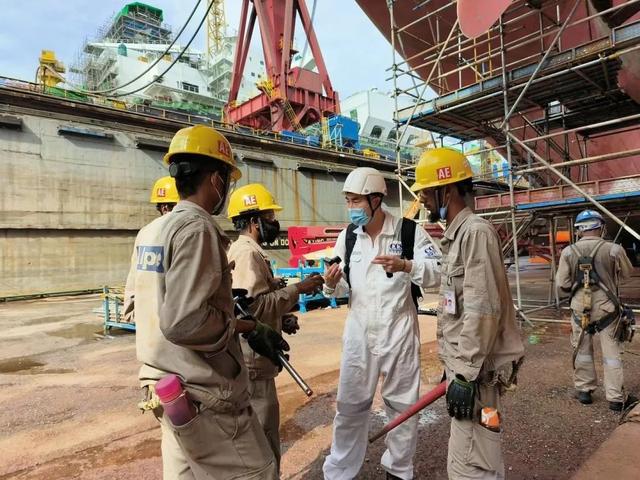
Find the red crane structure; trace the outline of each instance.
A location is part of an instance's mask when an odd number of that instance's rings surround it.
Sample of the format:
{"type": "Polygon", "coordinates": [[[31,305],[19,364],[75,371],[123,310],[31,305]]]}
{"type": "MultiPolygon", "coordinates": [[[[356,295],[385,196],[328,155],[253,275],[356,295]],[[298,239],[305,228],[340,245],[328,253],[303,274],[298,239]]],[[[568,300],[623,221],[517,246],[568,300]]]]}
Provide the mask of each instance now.
{"type": "Polygon", "coordinates": [[[323,116],[339,113],[338,93],[333,90],[306,4],[304,0],[243,0],[238,38],[236,46],[229,98],[225,111],[227,121],[265,130],[298,130],[321,120],[323,116]],[[238,105],[237,98],[248,54],[256,19],[258,20],[264,55],[266,79],[258,83],[260,94],[238,105]],[[316,65],[318,72],[291,66],[293,56],[296,52],[292,47],[296,22],[298,15],[316,65]],[[249,16],[250,2],[253,6],[249,16]]]}

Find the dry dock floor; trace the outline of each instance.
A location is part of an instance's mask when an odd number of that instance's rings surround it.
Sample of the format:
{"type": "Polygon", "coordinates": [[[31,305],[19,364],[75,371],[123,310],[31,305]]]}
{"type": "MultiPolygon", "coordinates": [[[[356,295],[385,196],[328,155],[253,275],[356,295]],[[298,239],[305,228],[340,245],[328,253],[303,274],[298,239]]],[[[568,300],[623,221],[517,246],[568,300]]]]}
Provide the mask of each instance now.
{"type": "MultiPolygon", "coordinates": [[[[161,479],[160,430],[151,414],[142,415],[135,407],[139,396],[134,334],[114,330],[107,338],[102,335],[101,321],[91,310],[101,305],[98,295],[65,297],[0,304],[0,479],[161,479]]],[[[595,394],[593,406],[581,406],[572,398],[568,325],[540,324],[534,329],[524,329],[527,350],[518,391],[505,397],[505,460],[508,479],[568,479],[617,426],[619,417],[608,410],[601,387],[595,394]]],[[[282,410],[283,479],[322,479],[321,465],[330,445],[339,364],[342,329],[347,309],[345,305],[336,310],[323,309],[300,315],[301,331],[291,339],[293,364],[314,389],[315,395],[308,400],[285,372],[277,379],[282,410]]],[[[442,399],[421,413],[417,454],[415,458],[417,479],[445,479],[449,420],[442,399]]],[[[439,381],[441,369],[436,356],[434,316],[420,316],[424,392],[439,381]]],[[[640,340],[636,339],[625,356],[626,386],[631,392],[640,393],[640,340]]],[[[523,272],[523,295],[546,298],[548,272],[536,267],[523,272]]],[[[385,478],[379,464],[385,443],[381,441],[370,447],[359,479],[385,478]]],[[[386,419],[378,394],[371,415],[371,431],[379,429],[386,419]]],[[[630,293],[637,297],[640,275],[637,271],[630,293]]],[[[598,372],[601,380],[600,352],[597,346],[598,372]]],[[[540,312],[537,317],[551,316],[553,312],[540,312]]]]}

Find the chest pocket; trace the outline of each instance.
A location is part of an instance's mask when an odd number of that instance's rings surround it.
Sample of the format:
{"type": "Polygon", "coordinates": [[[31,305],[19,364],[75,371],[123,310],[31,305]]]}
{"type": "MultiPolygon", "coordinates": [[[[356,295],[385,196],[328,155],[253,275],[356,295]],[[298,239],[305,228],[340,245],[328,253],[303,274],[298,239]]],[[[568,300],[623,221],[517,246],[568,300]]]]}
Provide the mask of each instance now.
{"type": "Polygon", "coordinates": [[[438,310],[443,313],[455,316],[459,315],[462,309],[462,295],[464,275],[464,265],[460,263],[449,263],[443,270],[442,274],[440,295],[442,300],[438,310]]]}

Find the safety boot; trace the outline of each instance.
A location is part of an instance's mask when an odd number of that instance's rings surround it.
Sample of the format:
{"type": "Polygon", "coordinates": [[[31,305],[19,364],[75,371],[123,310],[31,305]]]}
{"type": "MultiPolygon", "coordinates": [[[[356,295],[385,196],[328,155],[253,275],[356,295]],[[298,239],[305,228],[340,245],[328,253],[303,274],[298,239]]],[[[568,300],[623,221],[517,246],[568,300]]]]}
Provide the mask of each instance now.
{"type": "Polygon", "coordinates": [[[592,404],[593,401],[591,391],[579,391],[576,393],[576,397],[580,403],[585,405],[592,404]]]}
{"type": "Polygon", "coordinates": [[[404,480],[400,477],[396,476],[388,472],[386,472],[386,480],[404,480]]]}
{"type": "Polygon", "coordinates": [[[611,411],[617,412],[621,412],[626,409],[630,406],[639,401],[635,396],[629,395],[624,402],[609,402],[609,407],[611,411]]]}

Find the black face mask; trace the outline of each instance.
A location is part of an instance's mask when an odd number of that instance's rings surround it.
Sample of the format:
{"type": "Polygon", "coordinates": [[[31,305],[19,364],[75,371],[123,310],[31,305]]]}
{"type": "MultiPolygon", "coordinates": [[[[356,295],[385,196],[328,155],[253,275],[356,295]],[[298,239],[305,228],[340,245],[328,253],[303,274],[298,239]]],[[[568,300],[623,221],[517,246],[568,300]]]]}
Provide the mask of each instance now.
{"type": "Polygon", "coordinates": [[[258,225],[260,233],[261,241],[268,244],[274,242],[278,238],[280,231],[280,225],[277,220],[271,221],[266,220],[262,218],[258,218],[258,225]]]}

